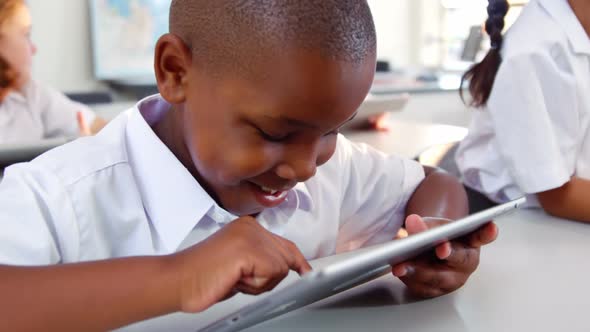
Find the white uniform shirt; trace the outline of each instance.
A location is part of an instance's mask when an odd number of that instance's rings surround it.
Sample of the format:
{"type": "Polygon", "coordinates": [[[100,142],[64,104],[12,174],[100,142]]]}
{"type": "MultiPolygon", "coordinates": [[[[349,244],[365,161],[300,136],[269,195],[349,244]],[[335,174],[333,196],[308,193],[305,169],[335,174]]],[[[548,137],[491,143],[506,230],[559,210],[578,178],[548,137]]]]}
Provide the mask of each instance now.
{"type": "Polygon", "coordinates": [[[527,194],[531,206],[539,206],[536,193],[560,187],[574,176],[590,179],[590,40],[566,0],[532,0],[526,7],[517,21],[507,33],[502,51],[503,60],[498,73],[486,108],[474,112],[468,135],[458,149],[456,159],[465,184],[484,193],[495,202],[503,202],[527,194]]]}
{"type": "Polygon", "coordinates": [[[19,92],[11,92],[5,99],[0,102],[0,143],[10,143],[30,141],[59,137],[79,137],[79,128],[76,116],[77,111],[83,111],[88,124],[92,123],[95,117],[94,113],[85,105],[70,100],[62,93],[42,85],[35,81],[31,81],[19,92]]]}
{"type": "MultiPolygon", "coordinates": [[[[151,96],[115,119],[96,136],[83,138],[52,150],[29,163],[19,164],[6,169],[0,188],[0,264],[41,265],[94,260],[137,255],[157,255],[171,253],[202,240],[236,217],[221,209],[158,138],[150,127],[170,106],[158,96],[151,96]]],[[[258,220],[267,229],[295,242],[308,259],[391,239],[402,224],[406,202],[424,177],[423,168],[415,162],[383,154],[364,145],[357,145],[340,136],[335,154],[328,162],[320,167],[314,177],[291,190],[283,204],[260,214],[258,220]]]]}

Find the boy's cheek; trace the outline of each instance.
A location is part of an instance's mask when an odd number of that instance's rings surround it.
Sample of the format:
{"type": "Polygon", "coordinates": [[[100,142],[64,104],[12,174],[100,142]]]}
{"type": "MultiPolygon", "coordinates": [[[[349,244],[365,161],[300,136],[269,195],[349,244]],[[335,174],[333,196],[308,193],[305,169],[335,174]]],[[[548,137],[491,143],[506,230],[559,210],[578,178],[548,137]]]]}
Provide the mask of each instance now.
{"type": "Polygon", "coordinates": [[[336,150],[336,147],[337,135],[334,135],[334,138],[330,138],[330,142],[326,142],[328,143],[326,147],[327,148],[322,149],[318,155],[317,160],[317,166],[320,166],[324,164],[330,160],[333,156],[336,150]]]}

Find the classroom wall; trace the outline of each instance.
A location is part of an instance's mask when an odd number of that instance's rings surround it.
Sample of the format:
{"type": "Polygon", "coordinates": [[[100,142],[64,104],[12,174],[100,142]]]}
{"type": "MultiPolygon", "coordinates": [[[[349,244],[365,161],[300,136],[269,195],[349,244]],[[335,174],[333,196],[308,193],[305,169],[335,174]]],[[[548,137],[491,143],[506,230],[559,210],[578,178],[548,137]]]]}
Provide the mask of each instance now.
{"type": "Polygon", "coordinates": [[[411,61],[410,51],[412,40],[411,36],[412,26],[409,13],[413,6],[410,1],[374,0],[367,0],[373,13],[377,34],[378,57],[382,60],[389,60],[394,67],[407,66],[411,61]]]}
{"type": "Polygon", "coordinates": [[[444,56],[443,51],[442,36],[443,30],[441,25],[443,21],[441,0],[368,0],[369,5],[371,6],[377,30],[378,44],[378,54],[379,58],[391,61],[394,67],[401,68],[409,67],[414,68],[424,66],[436,67],[442,65],[441,60],[444,56]]]}
{"type": "MultiPolygon", "coordinates": [[[[103,84],[95,80],[92,73],[92,60],[90,42],[88,0],[28,0],[33,20],[33,39],[39,50],[35,58],[33,72],[34,77],[39,80],[64,91],[87,91],[104,88],[103,84]]],[[[439,0],[368,0],[374,14],[378,35],[378,56],[382,59],[390,60],[395,67],[415,66],[421,62],[420,49],[423,45],[423,40],[420,16],[424,7],[423,2],[431,2],[439,0]]]]}
{"type": "Polygon", "coordinates": [[[33,76],[38,80],[64,91],[90,91],[102,87],[102,84],[95,80],[92,74],[92,62],[90,43],[88,1],[84,0],[28,0],[33,22],[32,38],[38,48],[38,52],[34,59],[33,70],[33,76]]]}

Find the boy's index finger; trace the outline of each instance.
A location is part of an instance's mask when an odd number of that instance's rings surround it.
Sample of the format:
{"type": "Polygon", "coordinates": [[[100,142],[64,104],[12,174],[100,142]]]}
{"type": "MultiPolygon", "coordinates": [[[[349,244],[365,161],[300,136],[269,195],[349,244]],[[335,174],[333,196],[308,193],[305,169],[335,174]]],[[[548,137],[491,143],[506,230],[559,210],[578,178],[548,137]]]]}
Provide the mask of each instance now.
{"type": "Polygon", "coordinates": [[[289,240],[276,235],[275,234],[275,238],[279,240],[289,252],[292,256],[293,259],[288,261],[289,268],[295,271],[301,275],[308,272],[312,270],[312,268],[303,254],[295,243],[289,240]]]}
{"type": "Polygon", "coordinates": [[[293,253],[295,258],[293,262],[293,265],[289,267],[297,272],[300,275],[302,275],[309,272],[313,270],[312,266],[311,266],[307,260],[299,250],[297,250],[297,251],[293,253]]]}
{"type": "Polygon", "coordinates": [[[299,275],[303,275],[312,271],[313,269],[313,268],[307,261],[303,261],[300,267],[297,271],[297,272],[299,275]]]}

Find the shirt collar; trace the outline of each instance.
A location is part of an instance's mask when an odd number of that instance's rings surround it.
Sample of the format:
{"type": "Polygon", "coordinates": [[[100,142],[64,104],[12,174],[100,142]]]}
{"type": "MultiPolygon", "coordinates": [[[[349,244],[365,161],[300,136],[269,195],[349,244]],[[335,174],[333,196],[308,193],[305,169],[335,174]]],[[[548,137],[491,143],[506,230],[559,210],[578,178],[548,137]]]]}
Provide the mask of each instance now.
{"type": "Polygon", "coordinates": [[[303,182],[299,182],[293,189],[297,195],[298,200],[298,204],[297,208],[308,212],[313,210],[314,208],[313,202],[311,194],[308,189],[307,185],[303,182]]]}
{"type": "MultiPolygon", "coordinates": [[[[171,252],[176,251],[183,241],[204,217],[208,214],[216,223],[225,224],[233,215],[219,207],[216,203],[153,131],[151,126],[158,122],[171,106],[157,94],[146,98],[138,103],[130,112],[126,131],[127,141],[127,148],[131,166],[137,175],[136,180],[144,203],[144,207],[156,231],[161,238],[167,250],[171,252]]],[[[293,208],[309,211],[313,210],[313,200],[306,183],[298,183],[293,189],[297,197],[297,204],[293,208]]],[[[281,205],[270,210],[285,208],[281,205]]]]}
{"type": "Polygon", "coordinates": [[[171,106],[157,94],[140,101],[135,108],[131,110],[126,131],[127,141],[127,148],[131,166],[137,175],[136,180],[144,203],[144,207],[150,219],[153,226],[163,242],[167,250],[171,252],[176,251],[182,242],[211,208],[215,206],[215,202],[174,155],[155,134],[150,126],[158,122],[171,106]]]}
{"type": "Polygon", "coordinates": [[[567,0],[538,0],[539,3],[548,13],[564,30],[575,53],[590,54],[590,38],[577,18],[573,10],[568,3],[567,0]]]}

